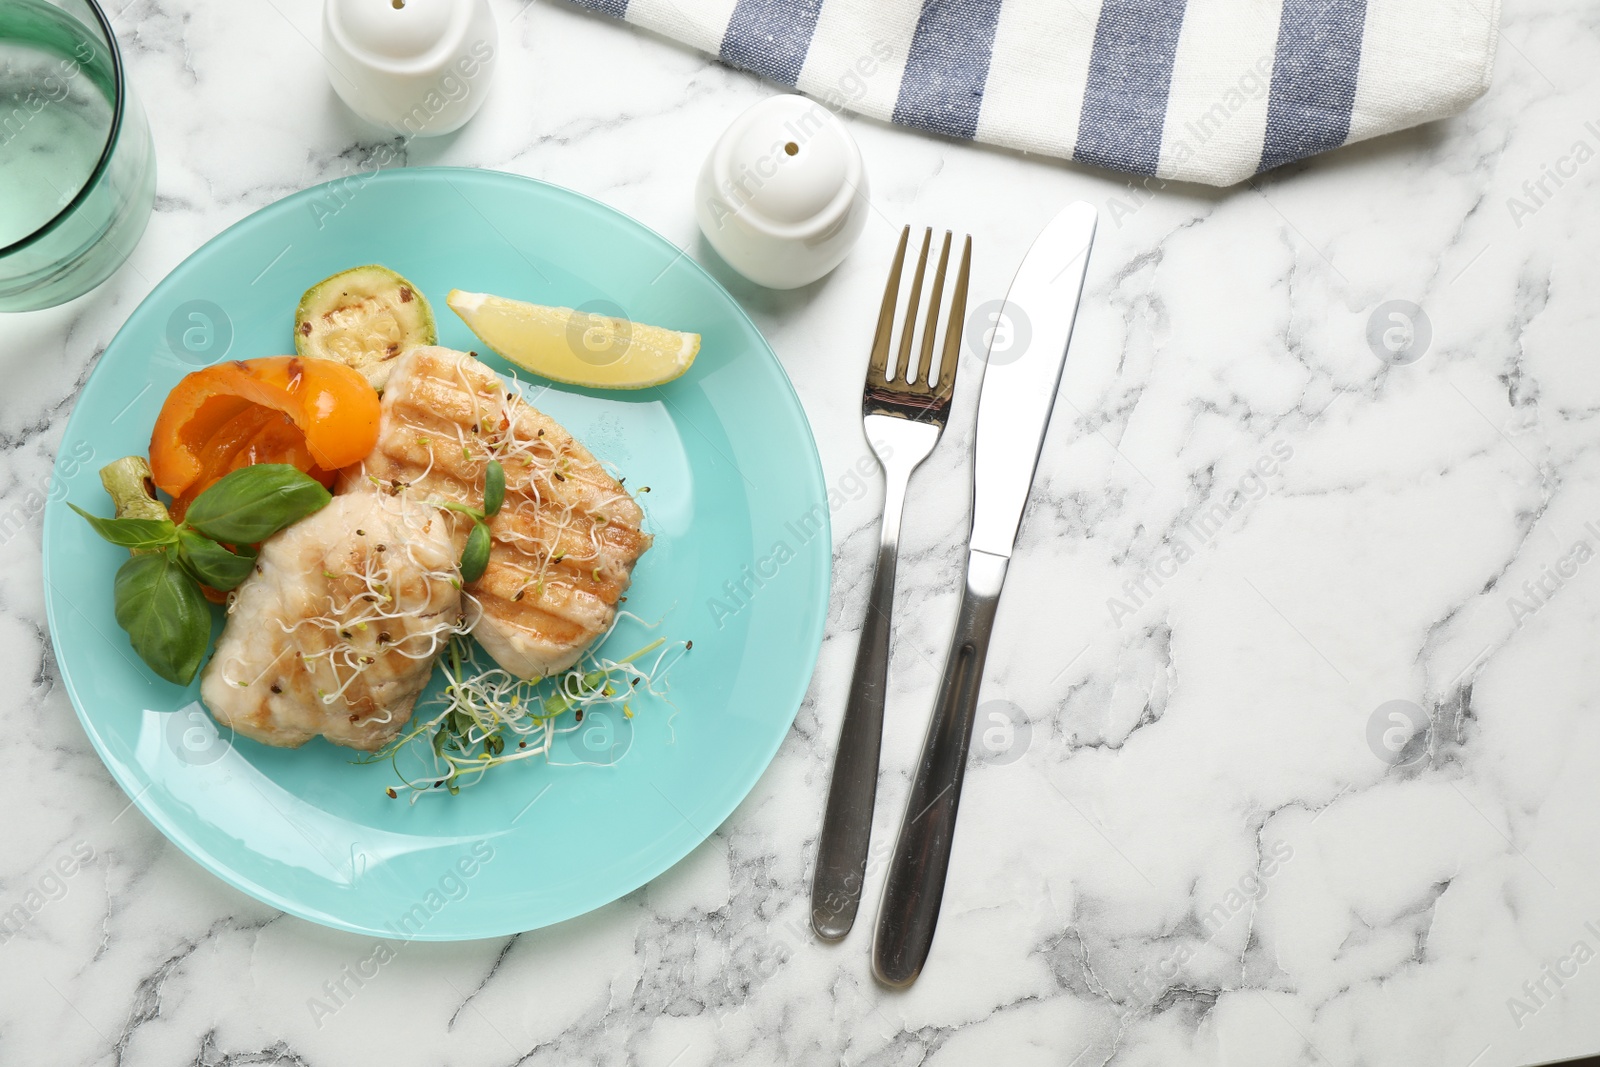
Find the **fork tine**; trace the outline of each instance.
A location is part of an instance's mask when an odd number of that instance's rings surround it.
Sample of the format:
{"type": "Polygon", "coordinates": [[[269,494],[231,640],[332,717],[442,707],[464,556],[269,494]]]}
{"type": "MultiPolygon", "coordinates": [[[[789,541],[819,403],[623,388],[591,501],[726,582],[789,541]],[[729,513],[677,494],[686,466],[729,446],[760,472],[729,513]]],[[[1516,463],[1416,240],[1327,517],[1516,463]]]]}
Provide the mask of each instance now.
{"type": "Polygon", "coordinates": [[[910,352],[913,341],[921,292],[932,234],[931,228],[926,228],[922,243],[907,306],[904,326],[893,375],[902,385],[909,384],[910,366],[910,352]]]}
{"type": "Polygon", "coordinates": [[[908,382],[919,395],[931,395],[934,384],[929,377],[938,321],[938,317],[951,245],[952,233],[947,230],[944,236],[930,295],[920,351],[920,355],[914,377],[908,382]]]}
{"type": "Polygon", "coordinates": [[[909,225],[903,228],[887,283],[869,361],[868,383],[881,385],[887,377],[887,358],[890,346],[894,315],[909,233],[909,225]]]}
{"type": "Polygon", "coordinates": [[[948,395],[952,390],[957,369],[966,313],[972,241],[968,234],[965,239],[947,324],[944,347],[936,389],[937,393],[942,396],[948,395]]]}

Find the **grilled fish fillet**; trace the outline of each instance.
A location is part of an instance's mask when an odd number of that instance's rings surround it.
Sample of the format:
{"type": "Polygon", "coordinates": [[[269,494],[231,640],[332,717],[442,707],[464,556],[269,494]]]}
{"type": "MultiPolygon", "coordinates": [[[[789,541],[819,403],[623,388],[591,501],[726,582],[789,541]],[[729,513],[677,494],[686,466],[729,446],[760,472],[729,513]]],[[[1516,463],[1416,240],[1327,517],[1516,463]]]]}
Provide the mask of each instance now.
{"type": "MultiPolygon", "coordinates": [[[[380,437],[361,474],[376,491],[417,502],[452,502],[481,508],[488,460],[499,459],[505,472],[506,494],[502,509],[490,522],[492,549],[485,574],[464,590],[482,606],[472,634],[501,666],[522,678],[545,676],[571,667],[594,639],[608,630],[615,618],[618,599],[628,588],[634,563],[651,545],[651,537],[640,529],[643,514],[634,499],[568,431],[527,403],[473,355],[438,347],[419,347],[398,357],[383,394],[380,437]]],[[[469,522],[458,516],[451,520],[463,535],[469,522]]]]}
{"type": "Polygon", "coordinates": [[[216,651],[203,674],[201,696],[217,720],[247,737],[271,745],[295,748],[320,733],[336,744],[371,751],[382,747],[403,729],[447,639],[464,620],[456,578],[461,539],[437,510],[368,491],[338,496],[319,511],[270,538],[263,544],[255,572],[238,588],[216,651]]]}

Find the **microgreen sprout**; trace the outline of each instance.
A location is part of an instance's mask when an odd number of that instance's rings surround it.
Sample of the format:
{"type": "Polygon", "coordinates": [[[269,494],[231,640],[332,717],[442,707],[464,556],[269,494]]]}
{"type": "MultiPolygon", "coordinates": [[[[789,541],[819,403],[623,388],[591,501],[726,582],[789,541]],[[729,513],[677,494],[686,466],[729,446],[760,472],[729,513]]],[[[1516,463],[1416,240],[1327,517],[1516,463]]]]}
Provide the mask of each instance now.
{"type": "Polygon", "coordinates": [[[460,635],[451,640],[439,665],[446,683],[441,694],[428,704],[432,716],[418,715],[418,721],[382,749],[357,763],[390,761],[412,802],[437,789],[456,796],[462,788],[479,783],[490,768],[533,757],[549,757],[557,736],[579,729],[586,709],[619,705],[625,718],[632,719],[641,694],[666,700],[666,672],[686,650],[684,643],[657,638],[623,659],[607,659],[602,650],[588,653],[579,664],[553,677],[521,679],[485,658],[475,643],[460,635]]]}
{"type": "Polygon", "coordinates": [[[488,565],[492,540],[487,520],[495,515],[503,505],[505,494],[505,478],[503,466],[498,460],[492,459],[486,464],[484,499],[484,505],[481,509],[450,501],[436,502],[436,506],[468,516],[473,522],[459,565],[461,580],[466,583],[474,582],[482,576],[488,565]]]}

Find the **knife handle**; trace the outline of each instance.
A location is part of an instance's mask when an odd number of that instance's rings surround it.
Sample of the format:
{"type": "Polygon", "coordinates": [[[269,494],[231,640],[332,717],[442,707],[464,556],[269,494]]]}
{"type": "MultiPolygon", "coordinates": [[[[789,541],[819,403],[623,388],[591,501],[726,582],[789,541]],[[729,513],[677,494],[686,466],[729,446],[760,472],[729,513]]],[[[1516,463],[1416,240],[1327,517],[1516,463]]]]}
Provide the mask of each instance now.
{"type": "Polygon", "coordinates": [[[1006,557],[975,550],[969,553],[967,579],[944,674],[886,880],[873,947],[872,967],[878,980],[901,988],[915,981],[929,953],[937,923],[949,861],[960,796],[989,640],[1008,561],[1006,557]]]}

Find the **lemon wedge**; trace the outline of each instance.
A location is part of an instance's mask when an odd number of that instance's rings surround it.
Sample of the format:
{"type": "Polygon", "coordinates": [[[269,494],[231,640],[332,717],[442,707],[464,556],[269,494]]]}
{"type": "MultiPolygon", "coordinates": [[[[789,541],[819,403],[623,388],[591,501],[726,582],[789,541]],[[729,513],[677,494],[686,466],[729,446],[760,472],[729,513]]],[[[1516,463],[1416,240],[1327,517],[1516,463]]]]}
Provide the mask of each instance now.
{"type": "Polygon", "coordinates": [[[594,388],[641,389],[672,381],[686,372],[699,351],[701,335],[681,332],[578,309],[543,306],[486,294],[452,290],[447,296],[447,303],[488,347],[517,366],[554,381],[594,388]]]}

